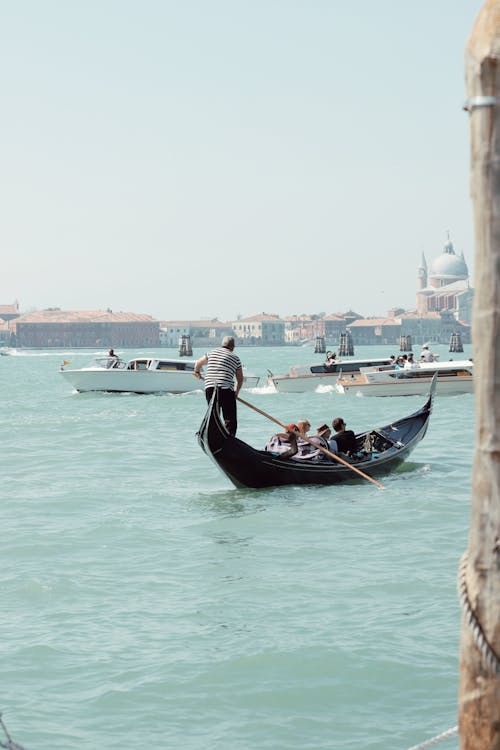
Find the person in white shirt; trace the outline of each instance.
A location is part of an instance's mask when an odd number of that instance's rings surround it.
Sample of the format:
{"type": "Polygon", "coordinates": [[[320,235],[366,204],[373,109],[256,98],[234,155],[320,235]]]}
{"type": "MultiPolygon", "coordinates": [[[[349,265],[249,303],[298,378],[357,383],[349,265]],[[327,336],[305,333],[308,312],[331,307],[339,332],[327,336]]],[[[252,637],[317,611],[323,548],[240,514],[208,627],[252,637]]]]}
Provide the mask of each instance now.
{"type": "Polygon", "coordinates": [[[417,362],[415,362],[413,353],[409,352],[407,360],[404,366],[404,369],[414,369],[418,367],[419,366],[417,362]]]}
{"type": "Polygon", "coordinates": [[[434,362],[436,359],[435,354],[431,353],[427,344],[422,345],[422,353],[421,351],[420,361],[425,362],[434,362]]]}

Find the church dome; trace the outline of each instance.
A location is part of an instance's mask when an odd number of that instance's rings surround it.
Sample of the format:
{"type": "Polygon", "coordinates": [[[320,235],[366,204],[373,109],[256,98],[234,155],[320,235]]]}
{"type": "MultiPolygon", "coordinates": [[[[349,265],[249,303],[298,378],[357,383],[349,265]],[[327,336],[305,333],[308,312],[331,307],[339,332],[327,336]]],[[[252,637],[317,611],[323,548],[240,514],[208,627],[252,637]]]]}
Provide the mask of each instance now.
{"type": "Polygon", "coordinates": [[[467,266],[462,255],[458,256],[456,254],[452,242],[448,241],[444,247],[443,252],[432,264],[429,273],[429,278],[440,279],[451,281],[467,279],[469,275],[467,266]]]}

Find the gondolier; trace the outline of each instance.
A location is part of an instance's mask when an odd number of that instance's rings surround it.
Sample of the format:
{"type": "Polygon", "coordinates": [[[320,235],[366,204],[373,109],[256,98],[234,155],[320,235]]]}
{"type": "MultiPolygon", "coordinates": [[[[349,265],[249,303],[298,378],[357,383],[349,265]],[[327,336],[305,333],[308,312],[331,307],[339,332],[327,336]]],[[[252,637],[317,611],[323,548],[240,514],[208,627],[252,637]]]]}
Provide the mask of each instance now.
{"type": "Polygon", "coordinates": [[[195,362],[194,375],[199,379],[204,379],[205,395],[208,403],[210,403],[214,390],[218,388],[218,401],[221,407],[226,427],[230,435],[235,436],[237,428],[237,413],[236,398],[243,384],[243,374],[241,361],[238,356],[233,353],[235,345],[234,338],[226,335],[221,342],[221,346],[202,356],[195,362]],[[204,377],[201,373],[201,367],[205,367],[204,377]]]}

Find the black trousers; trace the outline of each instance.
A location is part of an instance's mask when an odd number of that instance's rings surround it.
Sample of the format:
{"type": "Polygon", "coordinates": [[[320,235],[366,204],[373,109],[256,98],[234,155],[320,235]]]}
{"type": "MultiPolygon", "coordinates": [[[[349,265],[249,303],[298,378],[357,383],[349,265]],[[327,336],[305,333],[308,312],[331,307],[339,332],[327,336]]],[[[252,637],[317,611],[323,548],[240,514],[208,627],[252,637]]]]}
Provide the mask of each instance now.
{"type": "MultiPolygon", "coordinates": [[[[235,435],[237,428],[237,409],[235,393],[232,389],[226,388],[218,388],[218,399],[221,407],[225,425],[230,435],[235,435]]],[[[214,387],[209,387],[205,389],[205,394],[207,402],[210,402],[214,391],[214,387]]]]}

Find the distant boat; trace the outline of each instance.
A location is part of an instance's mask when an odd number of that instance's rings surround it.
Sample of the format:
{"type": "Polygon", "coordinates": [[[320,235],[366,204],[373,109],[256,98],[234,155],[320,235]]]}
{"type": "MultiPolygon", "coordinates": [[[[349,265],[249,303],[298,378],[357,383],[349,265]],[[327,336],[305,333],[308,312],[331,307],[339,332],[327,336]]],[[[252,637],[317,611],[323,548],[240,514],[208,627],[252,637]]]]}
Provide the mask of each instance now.
{"type": "MultiPolygon", "coordinates": [[[[193,375],[196,360],[139,357],[126,361],[116,357],[102,357],[95,359],[91,366],[75,369],[69,369],[70,362],[65,361],[61,367],[61,375],[79,392],[103,391],[108,392],[128,392],[142,394],[161,393],[163,392],[177,394],[200,390],[203,386],[193,375]]],[[[261,379],[257,376],[246,374],[244,370],[244,388],[256,387],[261,379]]]]}
{"type": "Polygon", "coordinates": [[[369,359],[361,359],[339,360],[330,364],[323,363],[319,364],[301,365],[291,366],[288,374],[278,375],[269,374],[269,380],[279,392],[296,393],[316,390],[320,386],[331,386],[335,388],[338,376],[342,372],[359,372],[361,367],[389,365],[391,362],[390,358],[378,358],[374,357],[369,359]]]}
{"type": "Polygon", "coordinates": [[[439,395],[449,395],[473,392],[473,360],[451,360],[447,362],[426,362],[416,363],[415,368],[410,369],[390,367],[379,367],[363,368],[357,373],[341,373],[337,380],[336,388],[339,393],[369,396],[408,396],[425,394],[428,390],[434,374],[437,373],[437,391],[439,395]]]}

